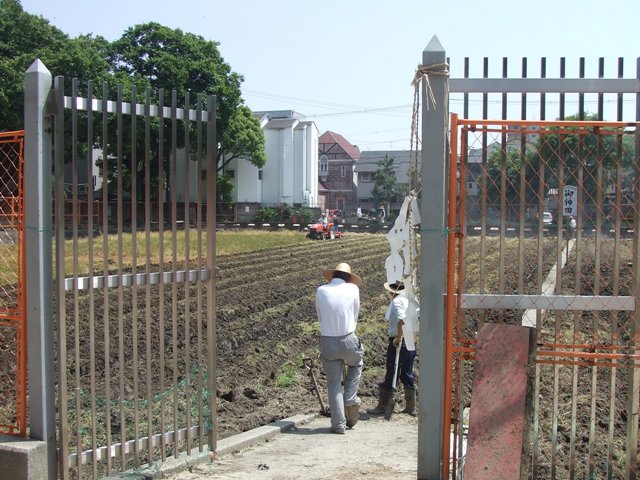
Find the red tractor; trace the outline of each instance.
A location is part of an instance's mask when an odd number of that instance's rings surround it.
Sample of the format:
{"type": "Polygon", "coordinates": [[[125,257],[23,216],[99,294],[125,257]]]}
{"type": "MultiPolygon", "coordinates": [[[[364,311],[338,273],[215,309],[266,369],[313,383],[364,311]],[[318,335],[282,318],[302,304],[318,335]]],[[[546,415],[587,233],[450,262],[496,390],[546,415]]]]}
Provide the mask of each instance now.
{"type": "Polygon", "coordinates": [[[310,239],[314,239],[323,240],[328,239],[343,238],[343,233],[334,228],[334,223],[329,221],[325,227],[322,223],[309,224],[309,231],[306,237],[310,239]]]}

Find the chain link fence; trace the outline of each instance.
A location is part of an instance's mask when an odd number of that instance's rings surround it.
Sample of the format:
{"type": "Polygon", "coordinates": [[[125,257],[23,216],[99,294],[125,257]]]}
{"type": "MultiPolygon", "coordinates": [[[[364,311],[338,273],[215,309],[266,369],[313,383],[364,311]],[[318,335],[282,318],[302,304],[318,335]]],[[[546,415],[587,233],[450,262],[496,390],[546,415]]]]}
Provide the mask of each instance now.
{"type": "MultiPolygon", "coordinates": [[[[471,404],[476,332],[485,321],[535,327],[537,343],[536,362],[531,373],[534,385],[532,439],[528,446],[531,457],[531,478],[637,478],[639,379],[638,335],[640,320],[635,307],[638,278],[638,132],[636,123],[573,121],[557,122],[461,120],[451,128],[459,128],[459,147],[458,187],[457,246],[455,250],[457,307],[449,319],[454,325],[451,341],[452,360],[452,423],[454,431],[462,433],[467,426],[463,414],[471,404]]],[[[452,447],[452,458],[460,458],[464,446],[461,440],[452,447]]],[[[451,471],[462,479],[462,460],[451,471]]]]}
{"type": "Polygon", "coordinates": [[[24,262],[23,186],[23,132],[0,132],[0,433],[18,435],[26,435],[26,332],[24,278],[24,262]]]}

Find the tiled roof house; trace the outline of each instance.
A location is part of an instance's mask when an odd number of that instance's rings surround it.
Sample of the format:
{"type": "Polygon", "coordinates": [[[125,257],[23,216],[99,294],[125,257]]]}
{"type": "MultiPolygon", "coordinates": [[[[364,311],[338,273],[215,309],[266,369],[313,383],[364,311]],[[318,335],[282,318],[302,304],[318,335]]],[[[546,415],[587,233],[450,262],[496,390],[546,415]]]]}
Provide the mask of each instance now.
{"type": "Polygon", "coordinates": [[[360,157],[360,151],[358,147],[350,143],[342,135],[328,130],[320,136],[318,142],[318,161],[319,203],[322,208],[329,209],[338,209],[348,214],[357,208],[357,179],[355,168],[360,157]]]}

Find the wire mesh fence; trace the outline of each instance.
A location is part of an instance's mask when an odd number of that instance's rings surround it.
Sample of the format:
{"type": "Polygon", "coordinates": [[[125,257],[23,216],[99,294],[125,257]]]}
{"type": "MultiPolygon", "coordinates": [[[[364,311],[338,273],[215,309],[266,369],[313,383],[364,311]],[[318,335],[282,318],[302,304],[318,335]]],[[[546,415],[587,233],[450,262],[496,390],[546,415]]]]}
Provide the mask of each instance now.
{"type": "Polygon", "coordinates": [[[24,284],[24,240],[22,175],[23,171],[23,132],[6,132],[0,134],[0,433],[25,435],[26,431],[26,324],[24,304],[25,299],[24,284]]]}
{"type": "MultiPolygon", "coordinates": [[[[537,343],[536,362],[531,373],[534,385],[532,438],[527,446],[531,461],[531,478],[634,478],[637,473],[639,381],[637,333],[640,325],[635,302],[638,276],[637,234],[639,186],[638,128],[636,123],[573,121],[558,122],[459,120],[454,116],[452,128],[459,128],[459,141],[451,158],[460,158],[450,174],[459,176],[458,191],[453,193],[458,209],[457,224],[449,226],[458,233],[454,257],[458,304],[451,315],[452,426],[457,434],[466,428],[462,413],[471,403],[476,331],[486,321],[535,327],[537,343]]],[[[452,458],[459,458],[463,448],[462,441],[452,443],[452,458]]],[[[453,462],[452,473],[462,479],[463,462],[453,462]]]]}

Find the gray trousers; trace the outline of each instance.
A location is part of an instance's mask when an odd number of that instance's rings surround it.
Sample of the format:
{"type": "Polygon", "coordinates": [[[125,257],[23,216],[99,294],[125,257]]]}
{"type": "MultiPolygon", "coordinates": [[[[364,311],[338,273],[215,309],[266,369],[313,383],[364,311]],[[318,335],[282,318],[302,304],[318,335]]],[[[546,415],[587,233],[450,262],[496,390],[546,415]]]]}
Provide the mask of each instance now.
{"type": "Polygon", "coordinates": [[[355,333],[340,337],[321,336],[320,348],[323,368],[327,378],[328,397],[331,414],[331,427],[336,430],[344,430],[346,426],[344,407],[360,403],[357,393],[361,377],[364,349],[355,333]],[[342,380],[345,363],[347,367],[347,372],[344,383],[344,392],[342,388],[342,380]]]}

